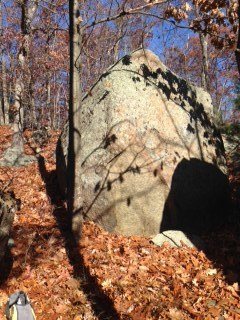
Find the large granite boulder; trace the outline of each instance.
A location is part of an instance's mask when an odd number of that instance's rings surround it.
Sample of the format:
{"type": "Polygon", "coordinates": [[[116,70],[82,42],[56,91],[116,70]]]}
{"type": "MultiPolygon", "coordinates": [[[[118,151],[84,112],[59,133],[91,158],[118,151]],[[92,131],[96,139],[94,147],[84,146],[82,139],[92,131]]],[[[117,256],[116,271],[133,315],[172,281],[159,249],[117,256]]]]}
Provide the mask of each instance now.
{"type": "MultiPolygon", "coordinates": [[[[109,231],[125,234],[153,235],[168,229],[181,230],[196,234],[206,230],[222,222],[227,212],[228,204],[228,188],[222,139],[212,122],[212,103],[209,94],[203,90],[190,84],[170,71],[152,52],[145,50],[138,50],[123,58],[110,68],[101,77],[84,98],[81,114],[80,132],[81,138],[81,173],[76,177],[81,183],[83,205],[82,212],[85,218],[95,221],[109,231]]],[[[57,153],[57,168],[60,187],[64,194],[66,190],[66,171],[68,125],[66,125],[58,142],[57,153]]]]}

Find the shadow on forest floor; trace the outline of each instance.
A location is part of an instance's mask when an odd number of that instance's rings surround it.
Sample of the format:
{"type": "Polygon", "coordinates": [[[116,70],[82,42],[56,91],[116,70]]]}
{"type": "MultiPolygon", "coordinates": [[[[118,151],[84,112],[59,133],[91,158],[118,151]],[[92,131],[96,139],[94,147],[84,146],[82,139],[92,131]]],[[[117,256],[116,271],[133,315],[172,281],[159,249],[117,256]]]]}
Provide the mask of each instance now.
{"type": "Polygon", "coordinates": [[[232,211],[228,224],[225,225],[214,232],[205,236],[205,240],[207,245],[207,249],[206,253],[209,259],[215,263],[217,267],[221,269],[226,277],[226,281],[230,284],[232,284],[236,282],[240,282],[240,148],[239,143],[236,148],[234,148],[233,152],[228,153],[227,161],[228,165],[229,177],[231,193],[232,203],[231,211],[232,211]]]}
{"type": "Polygon", "coordinates": [[[240,284],[240,226],[239,222],[234,224],[230,223],[207,235],[204,238],[206,245],[205,255],[214,263],[216,267],[220,269],[223,273],[227,282],[231,285],[234,283],[239,282],[240,284]]]}
{"type": "Polygon", "coordinates": [[[40,173],[45,185],[47,193],[50,198],[52,203],[55,207],[53,214],[65,243],[65,246],[69,261],[73,268],[74,272],[74,277],[79,280],[81,288],[90,301],[92,309],[96,317],[101,320],[108,319],[112,319],[117,320],[119,317],[114,307],[112,302],[102,291],[98,285],[94,277],[91,276],[89,270],[84,265],[83,258],[80,253],[80,250],[71,230],[71,220],[69,216],[64,203],[59,196],[60,193],[57,182],[56,171],[47,172],[45,164],[45,159],[41,156],[38,157],[38,164],[40,173]]]}
{"type": "MultiPolygon", "coordinates": [[[[103,293],[93,277],[90,274],[88,270],[84,265],[78,246],[71,231],[71,223],[64,204],[59,197],[59,192],[57,182],[56,171],[48,172],[46,170],[44,158],[40,157],[38,162],[41,175],[45,183],[47,192],[52,202],[56,207],[53,213],[61,233],[64,238],[69,260],[74,269],[74,276],[79,279],[85,279],[82,289],[90,298],[94,310],[99,319],[104,319],[108,318],[113,319],[118,319],[118,316],[114,308],[111,300],[103,293]]],[[[240,221],[239,217],[240,201],[235,201],[234,206],[234,220],[212,232],[205,235],[204,239],[206,243],[206,248],[205,253],[210,260],[221,270],[225,276],[228,283],[240,282],[240,221]]],[[[235,194],[237,188],[235,182],[234,186],[235,194]]],[[[240,189],[240,184],[238,184],[238,193],[240,189]]]]}
{"type": "MultiPolygon", "coordinates": [[[[38,159],[39,170],[46,187],[47,193],[50,198],[52,203],[55,208],[53,214],[65,243],[66,252],[67,252],[70,264],[73,266],[74,273],[74,277],[78,279],[82,290],[86,295],[96,316],[100,319],[118,319],[119,317],[113,305],[113,302],[102,292],[101,288],[97,283],[95,278],[91,276],[89,271],[84,265],[80,251],[71,231],[71,221],[67,213],[64,202],[60,199],[56,175],[56,171],[47,171],[44,158],[41,155],[38,159]]],[[[206,248],[205,252],[207,256],[224,274],[228,283],[232,284],[236,282],[240,282],[240,218],[239,220],[240,212],[240,153],[238,153],[238,161],[234,161],[234,166],[230,168],[230,176],[235,176],[231,181],[232,192],[234,200],[234,213],[233,218],[228,225],[223,226],[214,232],[205,235],[204,239],[206,243],[206,248]]],[[[7,270],[11,272],[11,260],[9,257],[7,270]]],[[[46,236],[51,235],[51,230],[46,230],[46,236]]],[[[9,272],[5,274],[5,278],[8,276],[9,272]]]]}
{"type": "MultiPolygon", "coordinates": [[[[231,191],[229,185],[228,177],[214,165],[197,159],[183,160],[182,159],[177,166],[172,177],[171,186],[168,196],[166,200],[160,232],[172,229],[175,230],[182,230],[188,234],[191,241],[198,247],[198,242],[191,235],[200,235],[204,241],[204,253],[224,274],[228,283],[240,282],[240,200],[239,194],[240,188],[239,180],[230,183],[231,191]]],[[[240,165],[234,174],[229,175],[235,179],[240,176],[240,165]]]]}
{"type": "Polygon", "coordinates": [[[6,253],[6,254],[2,262],[1,261],[0,270],[1,270],[0,275],[0,286],[4,284],[8,279],[10,275],[13,265],[13,258],[11,253],[8,249],[6,253]],[[4,272],[1,271],[4,270],[4,272]]]}

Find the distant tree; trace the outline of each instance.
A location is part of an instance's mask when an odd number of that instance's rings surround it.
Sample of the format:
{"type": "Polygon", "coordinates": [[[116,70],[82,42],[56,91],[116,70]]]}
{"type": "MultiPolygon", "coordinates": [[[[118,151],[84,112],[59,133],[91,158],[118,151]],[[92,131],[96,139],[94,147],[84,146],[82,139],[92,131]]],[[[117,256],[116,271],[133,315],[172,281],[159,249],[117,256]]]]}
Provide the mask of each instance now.
{"type": "Polygon", "coordinates": [[[240,110],[240,84],[238,81],[235,88],[236,96],[236,98],[234,100],[234,109],[239,112],[240,110]]]}
{"type": "Polygon", "coordinates": [[[9,100],[8,95],[7,76],[6,63],[4,55],[5,50],[4,46],[3,35],[4,30],[2,9],[2,1],[0,0],[0,42],[1,40],[0,48],[1,54],[0,52],[1,58],[1,91],[0,112],[0,124],[3,124],[8,125],[9,123],[9,100]]]}
{"type": "MultiPolygon", "coordinates": [[[[224,118],[228,117],[228,110],[235,95],[234,88],[238,76],[234,52],[233,49],[224,48],[221,50],[217,49],[210,43],[208,46],[208,54],[209,66],[208,70],[209,86],[208,90],[212,97],[216,117],[224,118]]],[[[199,36],[191,35],[188,40],[184,45],[178,46],[173,45],[164,49],[165,63],[174,71],[181,76],[193,83],[199,86],[202,86],[202,65],[198,62],[202,60],[201,42],[200,41],[199,36]]]]}

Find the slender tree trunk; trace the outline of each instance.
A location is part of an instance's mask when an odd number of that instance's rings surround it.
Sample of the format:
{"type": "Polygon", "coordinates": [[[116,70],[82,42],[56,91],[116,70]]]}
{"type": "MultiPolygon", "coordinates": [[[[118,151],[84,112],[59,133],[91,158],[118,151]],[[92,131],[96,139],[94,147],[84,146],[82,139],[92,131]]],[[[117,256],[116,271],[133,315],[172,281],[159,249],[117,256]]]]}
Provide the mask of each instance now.
{"type": "Polygon", "coordinates": [[[238,12],[237,10],[238,18],[238,33],[236,47],[235,53],[236,57],[237,64],[239,76],[239,80],[240,78],[240,0],[238,2],[238,12]]]}
{"type": "MultiPolygon", "coordinates": [[[[210,89],[209,68],[208,46],[208,36],[204,34],[200,30],[199,35],[200,44],[202,49],[202,63],[201,80],[201,84],[204,89],[208,92],[210,93],[210,89]]],[[[219,112],[217,107],[215,104],[213,107],[213,120],[214,118],[216,124],[218,125],[221,123],[222,119],[221,111],[219,112]]],[[[195,5],[195,13],[197,18],[201,17],[201,15],[199,12],[198,7],[199,6],[195,5]]]]}
{"type": "Polygon", "coordinates": [[[0,99],[0,125],[3,125],[4,124],[4,120],[3,107],[3,99],[0,99]]]}
{"type": "MultiPolygon", "coordinates": [[[[23,82],[20,75],[18,76],[17,76],[15,84],[15,102],[16,114],[14,122],[14,123],[18,125],[14,127],[18,127],[21,132],[23,129],[23,120],[24,116],[23,101],[23,97],[24,87],[23,82]]],[[[22,60],[22,56],[20,52],[18,59],[20,61],[22,60]]],[[[21,66],[21,63],[20,64],[21,66]]]]}
{"type": "MultiPolygon", "coordinates": [[[[48,68],[47,72],[46,87],[46,109],[50,119],[50,127],[55,130],[55,102],[54,104],[56,92],[52,97],[52,92],[51,88],[52,88],[51,84],[52,74],[51,68],[48,68]],[[51,105],[51,103],[53,99],[53,103],[51,105]]],[[[46,50],[45,52],[48,57],[50,53],[50,50],[55,48],[55,42],[56,34],[52,32],[51,28],[47,28],[46,32],[47,36],[46,45],[46,50]]],[[[50,9],[54,11],[54,3],[50,5],[50,9]]],[[[53,74],[54,80],[54,87],[55,85],[55,74],[53,74]]]]}
{"type": "Polygon", "coordinates": [[[70,25],[69,29],[70,43],[70,81],[69,104],[69,135],[68,158],[68,182],[67,186],[68,196],[68,209],[72,222],[72,229],[75,236],[77,238],[81,237],[82,217],[82,202],[80,178],[80,152],[81,140],[79,124],[80,126],[80,112],[82,100],[81,81],[81,46],[82,42],[80,9],[78,0],[69,0],[69,17],[70,25]]]}
{"type": "MultiPolygon", "coordinates": [[[[210,93],[210,89],[209,72],[209,68],[208,49],[208,45],[207,36],[202,33],[199,33],[200,45],[201,43],[202,51],[202,63],[201,82],[202,86],[206,91],[210,93]]],[[[218,106],[214,104],[213,107],[213,116],[216,125],[220,125],[222,122],[222,118],[221,109],[219,112],[218,107],[218,106]]]]}
{"type": "Polygon", "coordinates": [[[21,134],[23,127],[24,112],[23,105],[24,85],[23,74],[24,70],[27,51],[26,51],[28,46],[27,43],[28,41],[25,34],[26,22],[26,6],[27,4],[25,0],[21,0],[23,1],[19,2],[21,6],[21,32],[23,36],[23,41],[19,50],[18,55],[19,73],[16,78],[15,87],[15,107],[16,109],[15,124],[14,128],[19,130],[19,134],[21,134]]]}
{"type": "Polygon", "coordinates": [[[199,35],[200,42],[202,49],[202,65],[201,80],[202,86],[205,90],[209,92],[209,69],[208,50],[208,45],[207,36],[206,36],[201,32],[199,35]]]}
{"type": "Polygon", "coordinates": [[[30,54],[29,46],[32,36],[32,19],[33,21],[35,15],[38,8],[38,0],[28,0],[28,4],[26,4],[26,19],[25,23],[26,23],[25,27],[26,51],[26,66],[27,72],[29,76],[28,91],[29,100],[28,102],[30,114],[30,124],[32,127],[37,123],[36,118],[36,116],[34,94],[32,78],[32,74],[31,69],[29,65],[29,52],[30,54]]]}
{"type": "Polygon", "coordinates": [[[58,112],[60,113],[60,109],[57,107],[59,106],[59,102],[61,91],[60,93],[61,89],[61,86],[58,90],[57,94],[55,94],[56,96],[54,100],[53,109],[53,128],[56,129],[58,128],[57,118],[58,112]],[[57,110],[59,109],[59,111],[57,110]]]}
{"type": "Polygon", "coordinates": [[[58,109],[58,113],[56,114],[58,114],[57,123],[57,127],[58,129],[61,128],[61,123],[62,125],[61,118],[61,108],[59,105],[58,109]]]}
{"type": "Polygon", "coordinates": [[[56,76],[54,72],[53,77],[53,91],[55,94],[53,96],[53,107],[54,111],[53,116],[53,125],[54,129],[57,129],[58,127],[57,120],[58,112],[57,114],[58,110],[57,108],[58,98],[58,93],[56,98],[56,76]]]}
{"type": "Polygon", "coordinates": [[[31,70],[28,64],[29,54],[29,45],[31,40],[32,32],[31,24],[38,7],[38,0],[21,0],[19,2],[21,9],[21,31],[23,38],[21,47],[18,54],[18,58],[20,69],[20,74],[16,80],[15,92],[17,104],[16,106],[18,109],[19,119],[22,121],[19,123],[21,131],[23,127],[23,121],[25,114],[23,107],[23,97],[25,93],[26,87],[24,86],[23,75],[27,73],[29,81],[28,86],[28,102],[30,109],[30,118],[32,122],[35,122],[34,98],[33,97],[31,70]]]}
{"type": "Polygon", "coordinates": [[[30,74],[29,87],[29,108],[30,114],[29,119],[30,117],[30,122],[32,129],[37,123],[35,107],[34,90],[33,89],[34,85],[33,84],[32,77],[30,74]]]}
{"type": "Polygon", "coordinates": [[[9,98],[7,86],[6,66],[6,64],[4,60],[4,58],[2,61],[2,85],[3,97],[4,121],[7,126],[9,123],[9,98]]]}
{"type": "MultiPolygon", "coordinates": [[[[201,54],[202,58],[202,62],[201,81],[201,86],[207,91],[209,91],[209,69],[208,50],[208,46],[207,35],[204,35],[203,32],[200,31],[199,33],[199,37],[200,43],[202,50],[201,54]]],[[[199,12],[199,8],[197,4],[194,5],[194,10],[196,18],[201,18],[201,13],[199,12]]]]}
{"type": "Polygon", "coordinates": [[[23,125],[23,118],[24,114],[23,112],[22,97],[23,89],[20,78],[17,78],[15,84],[15,105],[16,113],[13,126],[14,135],[13,138],[13,147],[17,146],[18,144],[19,148],[19,153],[23,153],[23,141],[22,137],[23,125]]]}
{"type": "Polygon", "coordinates": [[[22,98],[22,92],[23,88],[22,87],[20,78],[17,78],[15,84],[15,108],[16,112],[13,125],[12,124],[13,132],[13,140],[12,147],[17,150],[18,150],[16,157],[19,155],[24,153],[23,138],[22,138],[23,118],[23,110],[21,96],[22,98]]]}
{"type": "Polygon", "coordinates": [[[50,76],[48,73],[48,77],[46,85],[46,109],[48,114],[49,112],[50,118],[50,126],[53,130],[54,125],[53,127],[54,110],[52,110],[51,105],[51,89],[50,76]]]}
{"type": "Polygon", "coordinates": [[[15,83],[15,105],[16,113],[13,126],[14,135],[13,138],[13,147],[19,146],[19,154],[24,153],[22,134],[23,130],[24,114],[23,102],[24,92],[25,87],[24,86],[23,74],[24,70],[26,57],[27,53],[27,40],[25,36],[26,14],[26,6],[27,4],[26,0],[22,0],[19,4],[21,5],[21,32],[23,36],[23,41],[19,50],[18,55],[19,72],[17,75],[15,83]]]}
{"type": "MultiPolygon", "coordinates": [[[[1,120],[1,124],[3,124],[3,123],[7,125],[9,124],[9,104],[7,88],[6,66],[6,63],[4,57],[4,48],[2,43],[1,44],[1,57],[2,77],[2,95],[0,111],[1,115],[0,114],[1,120]]],[[[3,25],[2,6],[2,1],[0,0],[0,34],[1,38],[0,41],[2,42],[3,32],[3,25]]]]}

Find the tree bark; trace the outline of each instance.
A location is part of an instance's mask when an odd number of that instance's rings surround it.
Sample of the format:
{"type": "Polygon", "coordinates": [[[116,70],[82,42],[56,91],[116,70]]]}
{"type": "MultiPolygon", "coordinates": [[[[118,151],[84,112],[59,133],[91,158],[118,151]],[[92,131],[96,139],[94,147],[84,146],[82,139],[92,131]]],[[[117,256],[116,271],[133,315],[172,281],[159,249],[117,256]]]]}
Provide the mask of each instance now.
{"type": "Polygon", "coordinates": [[[28,102],[30,114],[29,117],[31,127],[33,128],[35,127],[37,123],[36,116],[35,107],[34,92],[33,87],[33,83],[31,75],[30,74],[29,85],[28,91],[29,93],[29,102],[28,102]]]}
{"type": "Polygon", "coordinates": [[[0,125],[3,125],[4,124],[4,120],[3,107],[3,99],[0,99],[0,125]]]}
{"type": "MultiPolygon", "coordinates": [[[[200,31],[198,32],[199,36],[199,39],[202,50],[202,62],[201,81],[201,85],[205,90],[209,92],[209,69],[208,50],[208,46],[207,35],[204,35],[202,31],[200,31]]],[[[200,18],[201,16],[201,14],[199,10],[198,4],[195,4],[194,7],[195,16],[196,18],[200,18]]]]}
{"type": "Polygon", "coordinates": [[[235,53],[237,64],[239,76],[239,80],[240,78],[240,0],[238,2],[238,12],[237,10],[238,18],[238,33],[236,47],[235,53]]]}
{"type": "MultiPolygon", "coordinates": [[[[23,97],[24,87],[23,82],[20,75],[16,78],[15,87],[15,105],[16,113],[15,117],[14,122],[17,126],[15,126],[15,128],[19,127],[19,131],[23,131],[23,120],[24,116],[23,101],[23,97]]],[[[22,56],[20,53],[18,58],[20,62],[22,60],[22,56]]]]}
{"type": "Polygon", "coordinates": [[[25,71],[26,65],[26,60],[28,55],[29,45],[29,41],[28,22],[27,24],[28,17],[27,10],[28,0],[21,0],[19,2],[21,9],[21,33],[23,37],[22,43],[19,50],[18,55],[19,73],[16,78],[15,87],[15,105],[16,113],[13,126],[14,134],[13,145],[19,144],[21,151],[19,152],[23,152],[23,145],[22,136],[24,121],[25,111],[23,106],[24,94],[25,89],[23,76],[25,71]]]}
{"type": "Polygon", "coordinates": [[[59,87],[56,95],[56,92],[55,95],[53,106],[53,128],[54,130],[58,130],[59,126],[58,127],[58,122],[57,117],[58,119],[58,112],[60,115],[61,109],[59,108],[59,104],[61,87],[59,87]]]}
{"type": "MultiPolygon", "coordinates": [[[[202,49],[202,65],[201,80],[201,84],[204,89],[205,90],[210,93],[210,89],[209,72],[209,68],[208,49],[208,45],[207,36],[200,32],[199,35],[200,42],[202,49]]],[[[217,105],[215,103],[213,106],[213,117],[216,125],[220,125],[222,122],[222,117],[221,110],[219,110],[217,105]]]]}
{"type": "Polygon", "coordinates": [[[21,31],[23,38],[23,40],[19,50],[18,55],[19,73],[17,77],[16,76],[15,89],[15,107],[16,109],[15,124],[14,128],[19,130],[21,135],[21,133],[23,128],[23,123],[24,113],[23,104],[24,86],[23,75],[28,46],[27,44],[28,40],[26,37],[26,11],[27,1],[25,0],[21,0],[23,1],[19,2],[21,6],[21,31]]]}
{"type": "Polygon", "coordinates": [[[49,115],[50,121],[50,126],[53,130],[54,128],[53,122],[54,114],[54,107],[52,111],[51,106],[51,87],[50,76],[49,72],[47,76],[46,87],[46,110],[49,115]]]}
{"type": "Polygon", "coordinates": [[[82,211],[82,202],[80,178],[80,171],[81,167],[80,160],[80,154],[81,140],[79,124],[80,126],[80,115],[82,101],[81,78],[81,49],[82,39],[80,10],[78,0],[69,0],[69,18],[70,24],[69,28],[70,48],[70,81],[69,104],[69,134],[68,157],[68,163],[67,167],[68,173],[67,189],[68,197],[68,211],[70,215],[73,233],[77,239],[81,237],[81,230],[83,218],[82,211]]]}
{"type": "MultiPolygon", "coordinates": [[[[201,81],[201,85],[203,89],[210,93],[210,89],[209,68],[208,46],[208,36],[206,35],[201,31],[199,31],[199,37],[200,43],[202,50],[202,62],[201,81]]],[[[221,111],[219,111],[217,106],[213,105],[213,118],[215,122],[218,126],[222,121],[222,116],[221,111]]],[[[195,5],[195,14],[198,19],[201,15],[201,13],[199,13],[199,10],[197,5],[195,5]]]]}
{"type": "Polygon", "coordinates": [[[21,0],[19,2],[21,9],[21,31],[23,38],[21,46],[19,50],[18,56],[18,60],[20,68],[20,75],[16,78],[15,93],[15,98],[16,102],[15,105],[18,111],[18,116],[16,120],[19,124],[19,128],[22,130],[23,126],[23,122],[25,115],[25,111],[23,107],[24,96],[26,88],[24,84],[23,74],[27,74],[29,80],[28,87],[30,114],[31,121],[35,121],[35,115],[33,95],[31,88],[32,84],[31,83],[31,70],[28,64],[29,52],[29,46],[31,38],[32,32],[31,24],[38,7],[38,0],[21,0]]]}
{"type": "Polygon", "coordinates": [[[207,36],[200,32],[199,35],[200,42],[202,49],[202,64],[201,81],[202,87],[207,91],[209,92],[210,91],[209,78],[209,68],[208,51],[208,47],[207,36]]]}
{"type": "Polygon", "coordinates": [[[22,134],[23,128],[23,118],[24,114],[23,112],[22,97],[23,89],[20,78],[17,78],[15,84],[15,107],[16,113],[13,125],[14,136],[13,137],[13,147],[17,146],[18,144],[19,148],[19,153],[23,153],[24,151],[22,134]]]}
{"type": "Polygon", "coordinates": [[[1,45],[1,53],[2,81],[2,94],[0,112],[0,124],[4,124],[8,125],[9,123],[9,105],[7,85],[6,68],[6,63],[4,57],[4,51],[5,51],[2,43],[3,31],[3,25],[2,6],[2,1],[0,0],[0,27],[1,45]]]}
{"type": "Polygon", "coordinates": [[[4,117],[4,121],[5,125],[8,125],[9,123],[9,98],[7,86],[6,66],[6,64],[3,57],[2,62],[2,89],[3,95],[2,93],[3,99],[3,103],[4,117]]]}

